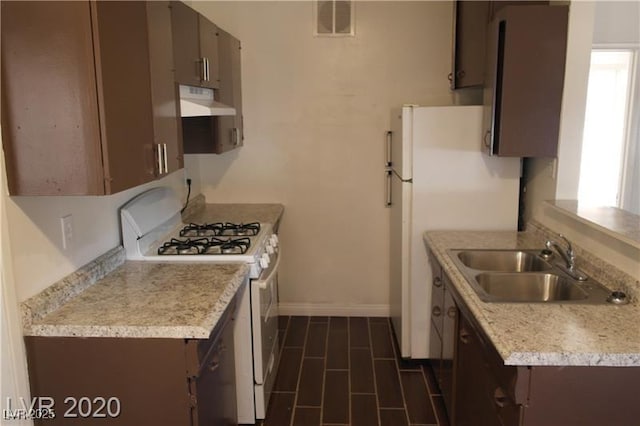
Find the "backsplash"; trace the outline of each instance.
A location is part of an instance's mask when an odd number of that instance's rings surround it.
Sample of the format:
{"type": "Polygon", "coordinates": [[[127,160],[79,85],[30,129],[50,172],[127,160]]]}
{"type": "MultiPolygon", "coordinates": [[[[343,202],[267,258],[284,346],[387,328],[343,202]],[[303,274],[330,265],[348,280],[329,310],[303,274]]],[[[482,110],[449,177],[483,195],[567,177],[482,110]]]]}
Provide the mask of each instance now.
{"type": "MultiPolygon", "coordinates": [[[[572,246],[576,255],[576,266],[592,277],[596,280],[601,282],[611,290],[620,290],[626,292],[631,301],[635,303],[639,301],[640,297],[640,280],[622,271],[615,266],[606,262],[588,250],[572,242],[572,246]]],[[[546,240],[551,239],[558,240],[558,233],[534,220],[528,222],[526,231],[539,235],[546,240]]]]}

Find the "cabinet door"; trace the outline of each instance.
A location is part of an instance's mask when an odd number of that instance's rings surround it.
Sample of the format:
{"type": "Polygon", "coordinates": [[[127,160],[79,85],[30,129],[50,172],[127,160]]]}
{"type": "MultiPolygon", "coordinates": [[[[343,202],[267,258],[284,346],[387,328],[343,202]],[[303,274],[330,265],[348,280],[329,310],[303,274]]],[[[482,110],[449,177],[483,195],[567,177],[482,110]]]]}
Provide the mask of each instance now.
{"type": "Polygon", "coordinates": [[[166,46],[172,46],[171,13],[168,1],[151,1],[146,3],[149,40],[149,47],[150,69],[154,135],[153,143],[154,149],[160,151],[161,157],[156,150],[154,158],[159,158],[160,164],[155,168],[165,174],[170,173],[183,167],[183,159],[181,134],[178,128],[179,121],[175,80],[173,66],[173,51],[166,46]],[[166,162],[163,160],[166,153],[166,162]]]}
{"type": "Polygon", "coordinates": [[[495,0],[489,2],[489,19],[492,20],[496,15],[499,11],[508,6],[546,5],[548,5],[549,1],[523,0],[495,0]]]}
{"type": "Polygon", "coordinates": [[[91,16],[89,2],[11,2],[0,2],[2,21],[1,25],[2,101],[2,131],[10,195],[104,195],[104,186],[94,58],[91,31],[91,16]]]}
{"type": "Polygon", "coordinates": [[[451,77],[452,89],[482,86],[484,81],[485,48],[486,42],[486,30],[488,23],[489,1],[466,1],[455,1],[454,54],[454,65],[451,77]]]}
{"type": "Polygon", "coordinates": [[[242,119],[241,78],[241,60],[240,41],[235,38],[224,30],[219,29],[220,85],[218,92],[218,97],[219,101],[227,105],[233,106],[236,110],[236,116],[224,116],[218,117],[217,139],[215,153],[221,153],[242,146],[243,142],[242,119]]]}
{"type": "Polygon", "coordinates": [[[203,62],[201,61],[199,39],[200,36],[198,27],[199,21],[198,13],[182,2],[178,1],[171,1],[171,12],[173,43],[173,50],[176,82],[183,84],[199,86],[204,75],[203,66],[203,62]]]}
{"type": "Polygon", "coordinates": [[[147,18],[145,2],[133,1],[131,2],[101,2],[91,3],[94,20],[94,39],[97,70],[98,96],[100,111],[103,153],[103,160],[106,171],[106,193],[115,193],[153,180],[157,176],[154,169],[155,157],[150,151],[153,141],[153,114],[152,109],[148,35],[146,22],[147,18]]]}
{"type": "Polygon", "coordinates": [[[230,314],[228,314],[228,321],[222,328],[220,337],[214,340],[211,350],[203,361],[196,383],[197,401],[197,426],[229,426],[237,424],[237,410],[236,399],[233,321],[230,314]]]}
{"type": "Polygon", "coordinates": [[[491,386],[491,377],[488,371],[488,366],[484,359],[482,344],[469,323],[462,316],[459,321],[458,348],[456,359],[455,400],[454,406],[453,423],[457,426],[495,426],[500,424],[495,412],[493,398],[489,393],[491,386]]]}
{"type": "Polygon", "coordinates": [[[557,153],[564,74],[567,34],[568,8],[564,6],[520,6],[503,8],[490,25],[487,37],[487,67],[484,96],[485,112],[485,130],[483,144],[485,150],[493,155],[516,157],[553,157],[557,153]]]}
{"type": "Polygon", "coordinates": [[[200,84],[202,87],[217,88],[220,86],[220,68],[218,46],[218,30],[217,26],[201,15],[198,15],[199,42],[200,50],[200,57],[204,62],[204,74],[200,84]]]}
{"type": "Polygon", "coordinates": [[[454,364],[457,335],[457,326],[458,310],[453,298],[450,290],[452,285],[448,277],[444,274],[444,296],[443,319],[442,344],[442,368],[440,380],[440,386],[444,402],[449,413],[453,412],[453,400],[454,378],[455,371],[454,364]]]}

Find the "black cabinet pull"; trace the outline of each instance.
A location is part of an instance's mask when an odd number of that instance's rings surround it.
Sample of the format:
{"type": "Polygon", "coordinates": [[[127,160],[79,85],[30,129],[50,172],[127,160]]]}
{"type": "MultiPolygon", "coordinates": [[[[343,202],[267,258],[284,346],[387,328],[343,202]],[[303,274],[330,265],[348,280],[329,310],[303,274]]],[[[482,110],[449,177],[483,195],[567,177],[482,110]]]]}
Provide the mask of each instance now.
{"type": "Polygon", "coordinates": [[[494,401],[497,407],[503,408],[509,403],[509,399],[508,397],[501,387],[497,387],[494,392],[494,401]]]}
{"type": "Polygon", "coordinates": [[[459,333],[459,337],[460,341],[464,344],[468,344],[470,340],[470,335],[468,331],[466,329],[462,328],[461,328],[459,333]]]}

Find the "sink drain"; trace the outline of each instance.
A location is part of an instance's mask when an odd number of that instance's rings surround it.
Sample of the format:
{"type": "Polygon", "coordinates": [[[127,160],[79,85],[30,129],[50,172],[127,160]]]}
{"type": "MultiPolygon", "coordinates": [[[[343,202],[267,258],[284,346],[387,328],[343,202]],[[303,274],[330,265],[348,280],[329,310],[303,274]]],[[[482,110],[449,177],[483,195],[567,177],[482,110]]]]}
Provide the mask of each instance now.
{"type": "Polygon", "coordinates": [[[614,304],[620,305],[627,304],[629,303],[629,299],[627,297],[626,293],[625,293],[621,291],[612,291],[607,299],[607,302],[614,304]]]}

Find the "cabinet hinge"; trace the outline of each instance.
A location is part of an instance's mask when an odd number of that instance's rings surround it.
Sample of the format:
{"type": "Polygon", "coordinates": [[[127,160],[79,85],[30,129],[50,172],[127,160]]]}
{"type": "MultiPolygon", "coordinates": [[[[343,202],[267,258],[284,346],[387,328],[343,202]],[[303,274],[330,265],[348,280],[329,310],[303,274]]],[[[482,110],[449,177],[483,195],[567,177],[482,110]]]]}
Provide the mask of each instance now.
{"type": "Polygon", "coordinates": [[[197,397],[198,396],[191,394],[189,396],[189,404],[191,408],[196,408],[198,404],[197,403],[197,397]]]}

